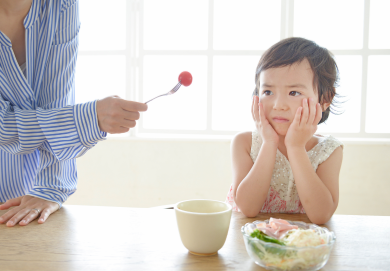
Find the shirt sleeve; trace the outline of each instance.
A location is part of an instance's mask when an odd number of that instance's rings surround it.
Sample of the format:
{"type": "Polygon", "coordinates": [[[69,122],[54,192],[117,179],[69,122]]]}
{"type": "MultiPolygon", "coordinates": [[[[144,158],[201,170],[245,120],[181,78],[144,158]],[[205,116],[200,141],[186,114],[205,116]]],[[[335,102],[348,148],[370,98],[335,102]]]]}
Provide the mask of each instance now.
{"type": "Polygon", "coordinates": [[[73,114],[69,114],[74,118],[74,123],[70,118],[67,120],[65,115],[48,115],[39,113],[40,125],[43,129],[46,139],[39,147],[39,159],[40,163],[37,176],[32,190],[27,194],[29,195],[57,203],[60,207],[77,189],[77,171],[75,158],[80,157],[99,142],[98,141],[103,140],[106,134],[99,131],[98,125],[96,119],[95,101],[84,104],[80,104],[70,108],[73,114]],[[53,123],[57,126],[49,125],[53,123]],[[71,125],[67,124],[68,120],[71,125]]]}
{"type": "Polygon", "coordinates": [[[51,152],[57,160],[63,160],[76,158],[79,153],[69,150],[73,150],[93,147],[99,141],[105,139],[106,133],[100,131],[97,122],[96,101],[61,108],[47,109],[38,108],[37,110],[21,110],[16,106],[12,106],[7,102],[0,98],[0,148],[5,151],[15,155],[31,153],[39,148],[43,148],[51,152]]]}
{"type": "Polygon", "coordinates": [[[34,186],[29,195],[42,198],[58,203],[60,207],[77,189],[77,174],[75,158],[84,154],[91,148],[106,137],[106,133],[100,131],[97,120],[96,101],[56,109],[57,104],[63,105],[74,103],[74,78],[78,49],[78,37],[80,28],[79,13],[79,2],[74,0],[62,0],[61,13],[56,34],[53,39],[53,44],[49,55],[48,64],[43,80],[44,87],[42,90],[46,97],[50,97],[52,92],[57,93],[55,98],[47,100],[43,106],[47,109],[60,111],[47,114],[47,110],[38,110],[38,122],[44,133],[46,140],[40,147],[40,165],[34,186]]]}

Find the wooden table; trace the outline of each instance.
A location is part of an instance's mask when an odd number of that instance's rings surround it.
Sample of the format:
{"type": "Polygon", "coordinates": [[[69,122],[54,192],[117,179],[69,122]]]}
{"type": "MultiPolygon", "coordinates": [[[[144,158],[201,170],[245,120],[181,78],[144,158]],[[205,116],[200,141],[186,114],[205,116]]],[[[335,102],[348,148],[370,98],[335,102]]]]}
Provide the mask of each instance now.
{"type": "MultiPolygon", "coordinates": [[[[175,218],[174,210],[123,208],[111,207],[75,206],[67,205],[53,215],[45,224],[40,225],[35,221],[27,227],[17,226],[10,228],[0,224],[0,270],[78,270],[233,270],[265,270],[252,262],[246,251],[240,229],[245,223],[255,221],[237,213],[233,214],[227,241],[217,256],[201,257],[189,254],[180,241],[175,218]]],[[[322,270],[390,270],[390,217],[335,215],[325,226],[335,232],[337,240],[329,261],[322,270]]],[[[291,215],[275,214],[274,217],[309,222],[306,215],[299,214],[291,215]]],[[[256,219],[268,219],[270,215],[259,215],[256,219]]]]}

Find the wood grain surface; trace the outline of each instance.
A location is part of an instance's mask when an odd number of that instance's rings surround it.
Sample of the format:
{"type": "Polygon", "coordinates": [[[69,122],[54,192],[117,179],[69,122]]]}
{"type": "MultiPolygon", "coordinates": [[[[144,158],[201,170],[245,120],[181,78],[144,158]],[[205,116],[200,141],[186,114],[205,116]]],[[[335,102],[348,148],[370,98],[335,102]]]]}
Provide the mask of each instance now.
{"type": "MultiPolygon", "coordinates": [[[[81,206],[66,205],[50,217],[42,226],[35,221],[28,226],[16,226],[10,228],[0,223],[0,270],[51,270],[207,270],[265,270],[255,264],[247,254],[240,229],[246,223],[261,219],[269,219],[270,215],[260,215],[255,218],[247,218],[240,213],[233,213],[232,219],[226,243],[216,256],[204,257],[190,255],[181,242],[177,228],[174,210],[81,206]]],[[[337,239],[328,264],[321,270],[390,270],[390,217],[382,216],[357,216],[335,215],[325,226],[335,232],[337,239]]],[[[273,214],[272,217],[309,222],[305,214],[273,214]]]]}

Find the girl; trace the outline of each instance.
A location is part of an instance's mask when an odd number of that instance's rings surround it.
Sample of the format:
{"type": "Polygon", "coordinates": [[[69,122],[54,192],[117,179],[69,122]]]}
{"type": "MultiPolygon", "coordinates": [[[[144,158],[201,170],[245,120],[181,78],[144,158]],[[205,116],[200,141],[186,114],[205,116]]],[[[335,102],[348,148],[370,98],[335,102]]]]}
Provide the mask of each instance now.
{"type": "Polygon", "coordinates": [[[260,213],[305,213],[313,223],[322,224],[330,219],[337,207],[339,195],[339,175],[342,159],[342,143],[333,137],[315,134],[318,124],[323,123],[328,117],[336,92],[335,86],[338,79],[338,68],[330,52],[311,41],[301,38],[288,38],[275,44],[264,53],[257,67],[255,79],[256,85],[252,106],[252,115],[257,130],[250,132],[246,132],[236,135],[232,142],[233,183],[226,199],[232,205],[234,210],[243,212],[247,217],[253,217],[260,213]]]}

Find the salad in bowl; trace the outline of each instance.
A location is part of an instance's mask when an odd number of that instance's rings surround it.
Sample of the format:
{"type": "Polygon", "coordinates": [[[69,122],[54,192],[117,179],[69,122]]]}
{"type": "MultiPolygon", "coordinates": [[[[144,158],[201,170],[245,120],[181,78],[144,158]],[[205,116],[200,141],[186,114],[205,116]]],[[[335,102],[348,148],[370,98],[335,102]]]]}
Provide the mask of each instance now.
{"type": "Polygon", "coordinates": [[[301,222],[290,221],[281,219],[270,218],[269,220],[261,221],[255,221],[252,223],[248,223],[244,226],[241,229],[246,247],[248,253],[255,263],[269,270],[318,270],[324,266],[328,260],[336,238],[333,232],[325,228],[312,224],[301,222]]]}

